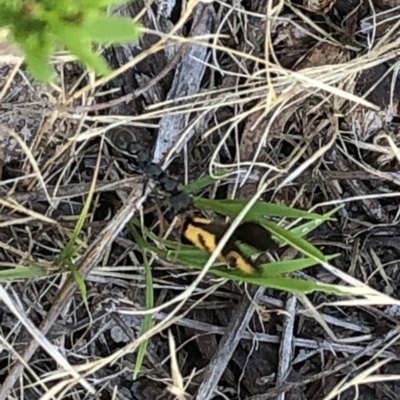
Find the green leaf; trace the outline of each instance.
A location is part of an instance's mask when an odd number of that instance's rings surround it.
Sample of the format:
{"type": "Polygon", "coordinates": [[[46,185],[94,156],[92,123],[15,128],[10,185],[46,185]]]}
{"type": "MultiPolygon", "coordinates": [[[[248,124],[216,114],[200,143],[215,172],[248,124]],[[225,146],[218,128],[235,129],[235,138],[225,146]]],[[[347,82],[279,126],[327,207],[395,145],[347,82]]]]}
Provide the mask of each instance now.
{"type": "Polygon", "coordinates": [[[85,282],[82,275],[79,271],[76,266],[70,258],[64,258],[65,261],[74,277],[80,291],[82,295],[82,297],[86,305],[87,306],[88,306],[87,299],[87,290],[85,282]]]}
{"type": "Polygon", "coordinates": [[[9,41],[15,42],[23,51],[26,59],[26,63],[33,76],[41,81],[51,81],[56,74],[47,60],[58,48],[58,44],[62,44],[76,56],[80,62],[100,74],[107,74],[111,71],[104,59],[95,53],[91,47],[93,40],[99,43],[112,43],[136,40],[140,34],[140,25],[129,18],[107,16],[107,7],[119,4],[127,3],[127,0],[42,0],[27,2],[23,0],[0,0],[1,4],[0,11],[0,26],[6,26],[9,31],[9,41]]]}
{"type": "MultiPolygon", "coordinates": [[[[315,291],[324,291],[329,293],[344,294],[343,290],[336,286],[313,281],[309,281],[287,277],[281,278],[276,278],[277,271],[272,275],[270,270],[280,268],[282,272],[288,272],[293,271],[317,264],[317,261],[310,259],[300,259],[274,263],[264,264],[261,276],[247,274],[237,269],[229,269],[225,266],[217,267],[211,267],[209,272],[221,277],[230,279],[237,281],[251,283],[270,288],[282,290],[289,292],[297,292],[306,294],[315,291]]],[[[205,261],[195,257],[188,256],[190,253],[183,253],[176,252],[172,256],[187,265],[200,270],[204,267],[205,262],[209,258],[209,254],[204,252],[205,257],[205,261]],[[188,263],[183,262],[188,260],[188,263]]],[[[194,256],[196,250],[194,250],[192,256],[194,256]]],[[[333,258],[333,255],[328,258],[333,258]]]]}
{"type": "Polygon", "coordinates": [[[291,229],[291,232],[301,237],[305,236],[328,220],[328,219],[332,219],[331,216],[337,212],[342,206],[341,204],[340,206],[330,211],[322,216],[322,219],[318,220],[310,221],[301,225],[291,229]]]}
{"type": "Polygon", "coordinates": [[[110,17],[99,15],[94,18],[90,18],[83,23],[82,27],[84,30],[86,37],[98,43],[117,43],[137,40],[140,34],[139,24],[127,18],[117,17],[110,17]]]}
{"type": "Polygon", "coordinates": [[[292,246],[306,255],[316,259],[322,262],[326,261],[325,257],[321,251],[320,251],[310,243],[304,239],[285,229],[277,225],[270,221],[264,219],[257,221],[266,228],[280,241],[286,242],[292,246]]]}
{"type": "Polygon", "coordinates": [[[273,278],[269,276],[263,276],[259,277],[246,274],[239,270],[231,270],[220,268],[214,268],[209,271],[218,276],[236,281],[245,282],[269,288],[281,290],[288,292],[295,293],[309,294],[315,291],[322,291],[328,293],[343,295],[344,294],[351,294],[349,287],[349,292],[344,291],[342,286],[331,285],[315,281],[291,278],[273,278]]]}
{"type": "MultiPolygon", "coordinates": [[[[187,246],[192,248],[186,249],[172,250],[168,251],[162,250],[154,246],[152,249],[156,254],[173,262],[177,262],[184,265],[198,269],[204,267],[210,256],[210,254],[193,246],[187,246]]],[[[262,276],[266,277],[270,277],[278,275],[285,274],[301,270],[315,265],[319,263],[319,261],[312,258],[300,258],[302,259],[287,260],[267,263],[260,266],[263,269],[262,276]]],[[[327,260],[336,258],[339,254],[326,256],[327,260]]],[[[216,261],[214,265],[220,264],[226,268],[226,266],[216,261]]]]}
{"type": "Polygon", "coordinates": [[[87,306],[87,290],[86,285],[84,279],[82,275],[79,271],[74,262],[72,261],[74,253],[76,252],[76,243],[78,239],[83,227],[91,206],[95,188],[95,184],[94,183],[97,177],[96,175],[95,175],[85,202],[84,206],[76,224],[73,232],[69,241],[66,246],[61,253],[59,257],[59,261],[66,263],[69,267],[77,283],[82,295],[84,301],[87,306]]]}
{"type": "Polygon", "coordinates": [[[82,6],[86,9],[95,9],[116,5],[127,3],[130,0],[85,0],[84,2],[84,6],[82,6]]]}
{"type": "Polygon", "coordinates": [[[37,278],[42,277],[47,275],[45,270],[43,268],[33,265],[29,266],[19,266],[12,268],[8,268],[0,270],[0,281],[10,281],[21,279],[26,279],[37,278]]]}
{"type": "MultiPolygon", "coordinates": [[[[273,262],[261,265],[263,270],[261,275],[253,275],[247,274],[237,269],[230,269],[225,266],[217,267],[216,263],[210,268],[209,272],[221,277],[241,282],[251,283],[266,287],[287,291],[287,292],[307,294],[316,291],[320,291],[342,295],[352,295],[352,289],[337,285],[329,285],[314,281],[309,281],[286,277],[275,277],[278,275],[285,274],[303,269],[318,264],[319,258],[325,261],[336,257],[340,254],[325,256],[306,241],[302,239],[290,232],[272,223],[266,222],[267,228],[279,237],[289,238],[297,247],[301,247],[304,251],[314,255],[310,258],[273,262]]],[[[152,244],[146,243],[146,249],[153,251],[161,257],[201,270],[209,258],[210,254],[193,246],[189,246],[175,243],[176,250],[166,250],[158,248],[152,244]]],[[[143,244],[142,239],[136,242],[143,244]]]]}
{"type": "Polygon", "coordinates": [[[44,34],[40,35],[33,35],[27,40],[20,42],[20,47],[25,53],[25,61],[30,71],[35,78],[41,81],[45,82],[52,79],[55,75],[54,69],[49,65],[48,60],[53,48],[50,37],[44,34]]]}
{"type": "Polygon", "coordinates": [[[102,58],[92,51],[90,42],[86,39],[85,32],[81,27],[69,26],[64,25],[59,29],[58,33],[61,39],[70,52],[74,54],[80,61],[90,68],[91,68],[97,73],[105,75],[109,73],[110,69],[106,62],[102,58]]]}
{"type": "MultiPolygon", "coordinates": [[[[182,264],[197,267],[203,267],[209,257],[208,253],[193,246],[166,240],[162,240],[150,232],[148,232],[148,236],[161,242],[172,250],[166,251],[158,248],[148,243],[145,245],[149,250],[153,251],[163,257],[165,257],[172,261],[177,261],[182,264]]],[[[270,221],[262,220],[257,221],[275,236],[277,241],[283,243],[288,243],[312,259],[306,259],[304,269],[309,261],[313,265],[326,260],[325,256],[309,242],[290,231],[283,228],[270,221]]],[[[250,255],[259,254],[260,252],[243,243],[238,246],[247,254],[250,255]]],[[[290,261],[278,263],[270,267],[271,264],[264,265],[263,268],[267,268],[270,276],[272,269],[275,271],[276,266],[284,265],[290,261]]],[[[303,261],[293,260],[294,265],[303,261]]],[[[277,268],[275,274],[281,273],[277,268]]],[[[301,267],[301,264],[296,265],[301,267]]],[[[289,263],[289,270],[291,269],[289,263]]]]}
{"type": "Polygon", "coordinates": [[[171,261],[196,268],[203,268],[210,256],[210,254],[205,251],[196,248],[193,245],[191,249],[172,251],[167,251],[159,249],[155,252],[159,255],[164,257],[171,261]]]}
{"type": "MultiPolygon", "coordinates": [[[[261,216],[263,217],[268,216],[292,218],[317,219],[324,219],[323,216],[315,213],[311,213],[286,206],[261,201],[257,201],[247,214],[246,219],[253,219],[261,216]]],[[[243,199],[223,200],[207,199],[199,197],[195,197],[195,205],[200,208],[212,209],[213,211],[232,217],[238,215],[247,204],[249,200],[243,199]]]]}
{"type": "MultiPolygon", "coordinates": [[[[310,281],[301,279],[287,278],[250,278],[246,280],[247,282],[274,289],[282,290],[288,292],[295,293],[308,294],[317,291],[322,291],[328,293],[342,295],[344,294],[342,290],[335,285],[325,284],[320,282],[314,281],[310,281]]],[[[234,278],[231,279],[235,280],[234,278]]]]}
{"type": "MultiPolygon", "coordinates": [[[[310,258],[303,258],[299,259],[289,260],[267,263],[268,264],[262,264],[263,271],[262,276],[266,277],[270,277],[278,275],[291,273],[308,268],[315,265],[319,263],[317,260],[310,258]]],[[[341,254],[337,254],[326,256],[327,260],[329,260],[337,257],[341,254]]]]}
{"type": "Polygon", "coordinates": [[[34,55],[26,53],[25,56],[25,61],[28,68],[33,77],[39,81],[47,82],[55,78],[55,72],[53,68],[49,64],[47,59],[43,58],[39,58],[38,55],[34,55]]]}
{"type": "Polygon", "coordinates": [[[219,179],[215,179],[209,176],[205,176],[196,180],[185,186],[180,186],[180,190],[181,189],[187,193],[194,193],[199,191],[203,189],[216,182],[219,179]]]}
{"type": "MultiPolygon", "coordinates": [[[[140,235],[138,231],[132,222],[128,222],[128,227],[136,242],[139,246],[142,252],[144,260],[145,271],[146,291],[146,310],[154,309],[154,294],[153,281],[151,267],[146,254],[147,243],[144,238],[140,235]]],[[[148,344],[148,340],[144,340],[140,345],[135,365],[134,374],[134,378],[135,380],[140,371],[146,352],[148,344]]],[[[153,325],[153,319],[151,314],[145,314],[143,322],[142,333],[147,332],[153,325]]]]}

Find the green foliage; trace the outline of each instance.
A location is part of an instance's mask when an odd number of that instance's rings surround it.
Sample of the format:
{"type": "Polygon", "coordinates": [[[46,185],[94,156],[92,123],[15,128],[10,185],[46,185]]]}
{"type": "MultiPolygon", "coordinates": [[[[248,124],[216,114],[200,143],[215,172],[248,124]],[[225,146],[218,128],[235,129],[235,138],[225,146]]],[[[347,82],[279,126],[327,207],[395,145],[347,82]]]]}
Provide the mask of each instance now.
{"type": "MultiPolygon", "coordinates": [[[[297,293],[307,294],[316,291],[339,294],[350,294],[343,287],[336,285],[330,285],[315,281],[309,281],[298,278],[292,278],[287,275],[335,258],[339,255],[325,255],[302,237],[330,219],[337,209],[332,210],[324,215],[310,213],[282,205],[278,205],[261,201],[257,201],[254,206],[246,216],[244,220],[254,220],[263,225],[281,245],[290,244],[307,257],[268,263],[261,265],[262,270],[261,275],[257,276],[246,274],[239,270],[228,269],[225,265],[221,265],[217,262],[210,268],[210,272],[220,277],[227,278],[237,281],[257,284],[261,286],[297,293]],[[273,216],[289,218],[299,218],[307,221],[289,230],[284,229],[267,218],[273,216]]],[[[146,249],[155,253],[160,257],[196,269],[202,269],[209,258],[210,254],[193,246],[167,240],[163,240],[142,226],[142,233],[156,243],[163,244],[160,246],[147,241],[146,249]]],[[[200,198],[196,198],[196,207],[213,211],[232,218],[236,217],[243,207],[246,201],[241,199],[235,200],[215,200],[200,198]]],[[[251,255],[259,253],[245,245],[240,246],[246,254],[251,255]]],[[[134,222],[136,226],[140,226],[139,222],[134,222]]]]}
{"type": "Polygon", "coordinates": [[[135,40],[140,36],[140,24],[132,22],[129,18],[113,16],[107,16],[107,8],[113,4],[124,3],[128,0],[0,0],[0,26],[8,29],[10,33],[10,39],[18,45],[24,53],[26,62],[28,67],[36,79],[47,81],[51,80],[55,74],[48,62],[50,56],[59,49],[66,48],[82,62],[99,74],[108,74],[110,70],[104,59],[93,51],[94,44],[108,44],[125,42],[135,40]]]}
{"type": "Polygon", "coordinates": [[[17,265],[13,267],[3,268],[0,271],[0,282],[4,282],[20,280],[35,278],[38,278],[46,276],[46,270],[42,267],[37,265],[19,266],[17,265]]]}
{"type": "MultiPolygon", "coordinates": [[[[313,220],[320,220],[318,219],[328,220],[329,218],[318,214],[305,211],[282,205],[260,201],[257,201],[247,214],[245,220],[253,220],[264,216],[290,218],[301,218],[313,220]]],[[[232,217],[236,217],[249,201],[245,199],[209,199],[196,196],[195,203],[197,207],[205,209],[211,209],[216,212],[232,217]]]]}
{"type": "Polygon", "coordinates": [[[80,290],[84,301],[87,306],[87,290],[85,282],[83,277],[73,261],[76,253],[79,253],[79,249],[78,242],[79,236],[83,229],[84,223],[88,216],[94,193],[95,189],[95,183],[97,179],[97,173],[96,173],[92,182],[91,187],[89,192],[84,206],[82,211],[76,224],[72,235],[69,241],[66,246],[61,253],[57,262],[60,264],[65,264],[70,270],[73,275],[78,286],[80,290]]]}
{"type": "MultiPolygon", "coordinates": [[[[140,235],[133,223],[129,223],[128,227],[143,254],[145,270],[146,292],[146,310],[154,309],[154,297],[153,278],[150,264],[147,257],[146,248],[147,243],[140,235]]],[[[141,343],[139,348],[134,371],[134,379],[136,379],[140,371],[146,352],[148,344],[148,340],[146,340],[141,343]]],[[[153,319],[152,314],[146,314],[144,317],[142,332],[143,334],[152,328],[153,324],[153,319]]],[[[139,221],[137,220],[134,222],[139,223],[139,221]]]]}

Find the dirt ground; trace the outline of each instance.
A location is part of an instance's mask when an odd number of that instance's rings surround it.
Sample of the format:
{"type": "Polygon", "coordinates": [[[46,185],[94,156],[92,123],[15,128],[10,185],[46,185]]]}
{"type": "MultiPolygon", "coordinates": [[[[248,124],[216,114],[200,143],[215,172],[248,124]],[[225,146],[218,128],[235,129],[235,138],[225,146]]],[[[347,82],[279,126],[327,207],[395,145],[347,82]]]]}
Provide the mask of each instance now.
{"type": "Polygon", "coordinates": [[[135,399],[257,400],[400,399],[399,305],[400,231],[400,149],[399,108],[400,0],[258,0],[198,2],[136,0],[114,11],[136,19],[147,29],[138,43],[105,48],[103,54],[116,73],[103,79],[87,72],[67,54],[59,53],[51,60],[59,75],[54,85],[40,84],[31,78],[19,55],[6,46],[0,49],[0,270],[25,266],[33,269],[31,278],[2,283],[0,294],[0,399],[135,399]],[[140,143],[156,164],[167,166],[169,174],[185,184],[229,168],[231,172],[201,191],[202,197],[252,199],[262,179],[269,181],[261,199],[323,214],[341,205],[333,220],[321,225],[306,238],[326,254],[341,254],[331,262],[336,274],[318,265],[297,274],[305,279],[341,284],[353,278],[376,291],[376,297],[350,299],[317,292],[304,296],[218,279],[210,273],[188,293],[199,272],[150,255],[154,294],[153,325],[140,374],[132,376],[138,357],[149,285],[145,278],[144,260],[137,242],[126,224],[134,216],[142,216],[145,226],[158,236],[166,235],[174,217],[159,195],[150,194],[150,185],[128,151],[130,143],[140,143]],[[96,183],[89,210],[70,258],[86,278],[87,300],[85,304],[73,276],[59,260],[71,238],[85,206],[94,178],[96,183]],[[45,276],[34,275],[38,266],[46,270],[45,276]]]}

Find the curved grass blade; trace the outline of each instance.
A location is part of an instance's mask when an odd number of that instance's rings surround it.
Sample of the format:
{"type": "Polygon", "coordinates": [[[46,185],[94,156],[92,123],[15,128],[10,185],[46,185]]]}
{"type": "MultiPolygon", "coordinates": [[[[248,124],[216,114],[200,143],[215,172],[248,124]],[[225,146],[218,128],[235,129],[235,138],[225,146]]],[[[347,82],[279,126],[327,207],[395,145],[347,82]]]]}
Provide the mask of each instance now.
{"type": "Polygon", "coordinates": [[[342,208],[342,205],[339,206],[323,215],[323,219],[310,221],[289,230],[293,233],[300,237],[306,236],[308,234],[321,225],[329,219],[331,220],[335,220],[337,219],[331,217],[341,208],[342,208]]]}
{"type": "Polygon", "coordinates": [[[22,279],[27,279],[38,278],[46,276],[47,274],[43,268],[33,265],[29,266],[17,266],[13,268],[8,268],[0,270],[0,281],[12,281],[22,279]]]}
{"type": "MultiPolygon", "coordinates": [[[[268,216],[275,217],[293,218],[316,219],[324,219],[323,215],[308,212],[290,207],[261,201],[257,201],[248,213],[245,219],[248,220],[268,216]]],[[[195,200],[195,205],[200,208],[210,209],[223,215],[235,217],[241,212],[248,202],[248,200],[242,199],[236,199],[232,200],[228,199],[219,200],[196,197],[195,200]]]]}
{"type": "Polygon", "coordinates": [[[281,227],[268,220],[260,220],[258,222],[271,232],[276,238],[280,241],[286,242],[304,254],[308,256],[316,259],[321,262],[326,262],[325,255],[309,242],[304,239],[281,227]]]}
{"type": "MultiPolygon", "coordinates": [[[[344,294],[342,286],[341,289],[335,285],[330,285],[315,281],[311,281],[286,277],[275,277],[269,274],[265,274],[265,272],[260,276],[246,274],[239,270],[228,269],[225,267],[213,267],[210,268],[209,272],[221,277],[236,281],[245,282],[262,286],[269,288],[283,290],[288,292],[308,294],[317,291],[321,291],[334,294],[344,294]]],[[[190,265],[196,269],[202,269],[204,266],[197,257],[188,257],[186,253],[185,257],[176,253],[177,258],[186,265],[190,265]]],[[[317,263],[315,260],[309,260],[311,266],[311,262],[317,263]]],[[[209,254],[206,254],[206,258],[208,258],[209,254]]]]}
{"type": "MultiPolygon", "coordinates": [[[[287,274],[305,269],[319,264],[319,262],[312,258],[302,258],[290,260],[273,262],[261,265],[261,268],[263,268],[262,276],[267,277],[272,277],[283,274],[287,274]]],[[[341,255],[338,252],[337,254],[326,256],[327,260],[331,260],[341,255]]]]}

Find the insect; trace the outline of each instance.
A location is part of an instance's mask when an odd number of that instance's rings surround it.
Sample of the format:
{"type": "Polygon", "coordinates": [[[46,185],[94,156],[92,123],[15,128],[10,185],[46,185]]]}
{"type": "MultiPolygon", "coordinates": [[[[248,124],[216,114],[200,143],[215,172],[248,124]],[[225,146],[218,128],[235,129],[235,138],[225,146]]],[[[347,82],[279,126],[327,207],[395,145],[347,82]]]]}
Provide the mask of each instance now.
{"type": "Polygon", "coordinates": [[[162,190],[170,195],[169,201],[172,210],[174,214],[178,214],[187,209],[193,204],[193,199],[191,195],[179,189],[179,182],[175,179],[171,177],[157,164],[151,161],[150,156],[142,146],[136,142],[131,142],[128,146],[128,151],[130,155],[134,156],[138,163],[140,169],[150,177],[162,190]]]}
{"type": "MultiPolygon", "coordinates": [[[[242,252],[238,245],[238,241],[244,243],[264,252],[268,250],[278,250],[280,245],[272,239],[271,234],[259,224],[255,222],[242,222],[235,230],[219,254],[218,259],[232,268],[236,268],[248,274],[258,273],[261,272],[260,266],[263,253],[255,260],[253,260],[242,252]]],[[[188,210],[193,204],[193,197],[185,192],[179,189],[179,182],[170,176],[162,169],[160,165],[151,161],[151,157],[144,147],[136,139],[128,143],[126,147],[127,152],[134,158],[140,170],[144,173],[159,186],[162,190],[170,195],[169,202],[174,215],[176,215],[188,210]]],[[[214,252],[220,241],[228,229],[230,224],[189,216],[181,219],[182,233],[182,240],[190,243],[210,253],[214,252]]]]}
{"type": "MultiPolygon", "coordinates": [[[[232,268],[236,268],[248,274],[260,273],[261,269],[258,260],[254,261],[242,252],[236,242],[241,242],[251,246],[263,252],[270,250],[278,250],[280,245],[272,239],[271,234],[259,224],[255,222],[246,221],[240,224],[233,233],[217,258],[228,265],[232,268]]],[[[186,217],[182,224],[182,239],[209,253],[213,252],[229,227],[229,224],[200,218],[186,217]]]]}

